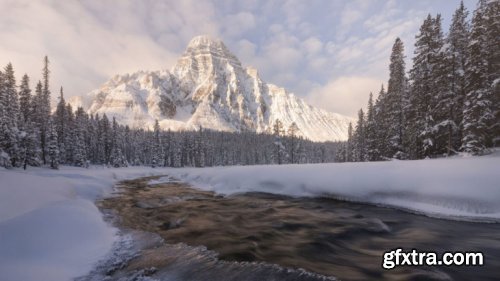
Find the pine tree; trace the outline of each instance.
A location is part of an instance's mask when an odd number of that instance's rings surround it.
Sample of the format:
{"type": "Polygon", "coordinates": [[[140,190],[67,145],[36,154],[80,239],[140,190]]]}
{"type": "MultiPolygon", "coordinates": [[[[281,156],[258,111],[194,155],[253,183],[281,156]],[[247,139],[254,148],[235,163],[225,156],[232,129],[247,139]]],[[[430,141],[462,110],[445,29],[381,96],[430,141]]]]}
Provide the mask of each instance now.
{"type": "Polygon", "coordinates": [[[58,137],[58,144],[60,153],[60,157],[63,161],[67,158],[66,151],[66,145],[68,142],[68,123],[67,125],[68,119],[68,114],[65,101],[63,92],[63,88],[61,86],[60,93],[60,97],[56,109],[54,120],[58,137]]]}
{"type": "Polygon", "coordinates": [[[354,161],[358,162],[362,162],[366,161],[367,156],[366,149],[366,136],[365,131],[366,129],[364,113],[362,109],[360,109],[358,115],[358,119],[354,135],[355,142],[354,149],[354,161]]]}
{"type": "Polygon", "coordinates": [[[273,126],[273,133],[275,138],[274,141],[274,158],[277,164],[283,164],[284,158],[284,154],[285,148],[282,141],[282,136],[284,132],[284,130],[283,123],[278,119],[277,118],[273,126]]]}
{"type": "Polygon", "coordinates": [[[20,132],[19,136],[20,148],[22,157],[21,158],[23,167],[26,171],[27,165],[34,166],[41,166],[40,154],[40,150],[38,144],[38,139],[36,127],[35,129],[32,122],[27,122],[24,128],[24,131],[20,132]]]}
{"type": "Polygon", "coordinates": [[[42,155],[42,160],[45,165],[47,162],[47,154],[48,122],[51,113],[50,102],[49,77],[49,61],[47,56],[45,56],[44,61],[44,66],[42,72],[43,80],[43,84],[39,81],[36,88],[34,100],[34,117],[37,123],[37,125],[40,131],[39,138],[40,136],[40,144],[42,155]]]}
{"type": "Polygon", "coordinates": [[[406,87],[404,46],[400,38],[397,38],[393,46],[390,61],[390,73],[388,85],[388,88],[384,102],[385,112],[384,116],[387,127],[387,143],[386,156],[390,158],[395,158],[402,159],[406,158],[403,146],[403,141],[404,121],[403,116],[405,89],[406,87]]]}
{"type": "Polygon", "coordinates": [[[74,145],[74,155],[73,157],[75,165],[81,167],[86,167],[87,159],[85,143],[85,132],[88,115],[84,111],[82,107],[79,107],[75,114],[75,119],[73,127],[74,145]]]}
{"type": "Polygon", "coordinates": [[[351,162],[355,161],[353,157],[354,146],[354,142],[353,133],[352,123],[350,122],[348,126],[348,137],[345,150],[346,154],[344,158],[346,162],[351,162]]]}
{"type": "Polygon", "coordinates": [[[441,88],[440,81],[437,77],[440,77],[438,70],[442,61],[440,51],[444,43],[441,28],[441,18],[439,13],[435,19],[429,15],[424,21],[416,38],[415,49],[415,56],[413,59],[413,67],[410,72],[410,79],[412,83],[410,91],[409,101],[411,109],[408,113],[407,126],[409,128],[410,152],[410,158],[422,158],[431,155],[435,149],[435,122],[432,109],[436,108],[436,97],[438,97],[441,88]]]}
{"type": "Polygon", "coordinates": [[[296,123],[292,122],[288,129],[289,144],[289,148],[290,162],[291,163],[293,164],[298,163],[298,153],[299,147],[297,139],[299,133],[299,129],[296,123]]]}
{"type": "Polygon", "coordinates": [[[152,159],[151,164],[153,168],[159,166],[160,159],[160,155],[162,155],[161,150],[160,128],[157,118],[155,121],[153,134],[154,134],[153,144],[152,151],[152,159]]]}
{"type": "Polygon", "coordinates": [[[111,144],[111,148],[110,161],[113,167],[117,168],[120,167],[124,167],[128,166],[127,162],[123,155],[122,149],[118,144],[118,140],[119,140],[121,136],[118,123],[116,121],[115,117],[113,117],[112,127],[111,144]]]}
{"type": "Polygon", "coordinates": [[[10,159],[10,166],[19,167],[22,163],[22,153],[19,146],[19,137],[20,131],[18,126],[19,114],[19,103],[13,67],[10,63],[4,68],[4,70],[2,82],[4,106],[3,127],[3,132],[0,137],[0,143],[3,149],[10,159]]]}
{"type": "Polygon", "coordinates": [[[488,63],[488,75],[487,77],[491,99],[491,110],[493,117],[488,120],[487,145],[490,146],[500,146],[500,35],[500,1],[487,1],[485,10],[486,38],[485,47],[487,51],[486,55],[488,63]]]}
{"type": "Polygon", "coordinates": [[[53,123],[52,118],[49,118],[47,125],[48,133],[47,153],[49,162],[52,169],[58,169],[59,167],[59,153],[57,141],[57,134],[55,126],[53,123]]]}
{"type": "Polygon", "coordinates": [[[374,158],[378,160],[390,158],[388,150],[388,127],[386,115],[387,94],[385,90],[384,85],[382,84],[376,101],[373,108],[374,130],[374,137],[375,141],[373,145],[372,153],[374,158]]]}
{"type": "Polygon", "coordinates": [[[462,150],[475,155],[482,154],[485,150],[488,143],[489,133],[489,127],[494,119],[492,110],[493,104],[493,95],[488,77],[490,64],[488,60],[488,48],[487,13],[488,4],[487,1],[480,0],[478,8],[474,12],[470,37],[470,42],[468,47],[469,53],[469,59],[466,64],[467,94],[465,98],[463,117],[463,123],[464,135],[462,141],[462,150]]]}
{"type": "Polygon", "coordinates": [[[467,44],[468,46],[470,28],[467,20],[468,12],[462,1],[458,9],[455,11],[446,41],[445,56],[445,70],[446,74],[443,84],[445,90],[440,98],[439,110],[443,113],[443,125],[446,125],[446,134],[445,138],[447,153],[449,155],[459,149],[461,145],[463,126],[463,108],[466,91],[465,68],[468,57],[467,44]]]}
{"type": "Polygon", "coordinates": [[[27,74],[23,75],[21,83],[19,93],[20,114],[21,116],[20,120],[24,123],[31,122],[31,115],[33,110],[32,107],[32,99],[31,90],[29,86],[29,78],[27,74]]]}
{"type": "Polygon", "coordinates": [[[365,131],[366,153],[366,161],[375,161],[379,159],[378,150],[376,145],[377,141],[377,137],[376,132],[377,129],[375,121],[375,112],[373,101],[373,94],[370,92],[367,110],[366,127],[365,131]]]}

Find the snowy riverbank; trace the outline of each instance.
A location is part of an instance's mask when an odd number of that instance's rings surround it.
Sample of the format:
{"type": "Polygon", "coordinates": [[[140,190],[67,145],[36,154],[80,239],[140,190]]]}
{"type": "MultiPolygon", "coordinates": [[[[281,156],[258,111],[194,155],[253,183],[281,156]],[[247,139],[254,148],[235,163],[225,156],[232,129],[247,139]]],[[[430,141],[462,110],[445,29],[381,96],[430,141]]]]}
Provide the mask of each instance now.
{"type": "Polygon", "coordinates": [[[458,157],[409,161],[370,162],[364,163],[345,163],[269,166],[249,166],[223,167],[196,169],[197,168],[172,170],[170,174],[199,188],[214,191],[221,194],[229,194],[255,191],[297,196],[324,196],[395,207],[429,215],[439,217],[480,221],[500,221],[500,150],[490,155],[479,157],[458,157]]]}
{"type": "Polygon", "coordinates": [[[103,221],[102,215],[94,204],[95,200],[111,193],[113,184],[118,180],[151,175],[163,172],[149,168],[106,169],[101,167],[86,169],[70,167],[62,167],[58,171],[42,168],[31,168],[26,171],[20,170],[0,170],[0,279],[12,281],[47,280],[55,281],[72,279],[85,274],[108,252],[116,238],[116,230],[103,221]]]}
{"type": "Polygon", "coordinates": [[[500,221],[500,151],[491,155],[480,157],[458,157],[446,159],[383,162],[269,166],[247,166],[206,168],[156,169],[141,167],[114,169],[95,167],[88,169],[64,167],[57,171],[46,169],[32,168],[26,171],[18,170],[0,170],[0,275],[3,280],[68,280],[85,274],[110,250],[117,237],[115,229],[104,222],[100,213],[94,204],[95,200],[111,193],[113,184],[122,179],[167,174],[188,182],[199,188],[227,195],[252,191],[267,192],[295,196],[329,196],[342,199],[392,206],[436,216],[458,219],[500,221]]]}

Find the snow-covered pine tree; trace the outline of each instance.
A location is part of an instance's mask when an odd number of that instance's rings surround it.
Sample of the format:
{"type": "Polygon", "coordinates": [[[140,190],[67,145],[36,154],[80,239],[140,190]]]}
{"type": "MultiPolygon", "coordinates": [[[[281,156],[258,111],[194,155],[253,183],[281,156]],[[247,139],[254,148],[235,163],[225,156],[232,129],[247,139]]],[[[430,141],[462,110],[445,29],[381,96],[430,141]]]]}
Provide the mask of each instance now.
{"type": "Polygon", "coordinates": [[[386,159],[390,157],[387,151],[388,145],[388,133],[387,135],[389,125],[385,122],[387,121],[386,114],[386,108],[387,92],[386,92],[383,84],[382,84],[376,101],[374,105],[373,111],[374,127],[374,136],[375,140],[373,153],[376,159],[386,159]]]}
{"type": "Polygon", "coordinates": [[[32,97],[31,90],[29,84],[29,76],[25,73],[22,78],[21,83],[19,89],[19,94],[20,116],[20,121],[23,123],[27,123],[32,121],[31,115],[33,110],[32,107],[32,97]]]}
{"type": "Polygon", "coordinates": [[[447,131],[445,139],[446,143],[446,151],[448,155],[460,149],[462,139],[463,122],[463,108],[466,91],[465,67],[468,56],[467,49],[469,38],[470,27],[467,18],[469,13],[461,0],[459,8],[457,8],[453,16],[446,41],[444,50],[445,54],[445,67],[446,75],[443,83],[444,89],[443,94],[440,98],[439,111],[443,112],[443,120],[447,131]]]}
{"type": "Polygon", "coordinates": [[[290,157],[290,163],[295,164],[295,163],[299,163],[298,161],[299,159],[298,154],[299,146],[298,136],[300,132],[298,127],[296,123],[292,122],[287,131],[288,134],[287,134],[289,142],[288,149],[288,154],[290,157]]]}
{"type": "Polygon", "coordinates": [[[14,73],[13,66],[9,63],[4,69],[2,82],[4,105],[4,115],[3,117],[4,129],[0,137],[0,142],[3,149],[8,155],[10,159],[10,165],[14,167],[18,167],[22,165],[22,153],[19,146],[19,137],[20,131],[18,126],[19,114],[19,102],[14,73]]]}
{"type": "Polygon", "coordinates": [[[151,162],[151,166],[154,168],[158,166],[160,166],[160,161],[162,153],[161,150],[161,143],[160,132],[161,134],[159,123],[157,119],[156,118],[154,126],[152,146],[151,151],[152,149],[151,162]]]}
{"type": "Polygon", "coordinates": [[[492,98],[491,109],[493,117],[488,123],[487,144],[489,146],[500,146],[500,35],[500,1],[491,1],[491,0],[486,3],[485,13],[486,35],[486,43],[488,67],[488,78],[489,91],[491,91],[492,98]]]}
{"type": "Polygon", "coordinates": [[[274,157],[275,163],[279,164],[283,164],[285,156],[285,149],[284,145],[282,141],[282,136],[284,133],[284,129],[283,124],[280,119],[276,119],[273,126],[273,134],[275,138],[274,141],[274,157]]]}
{"type": "Polygon", "coordinates": [[[86,135],[85,132],[86,128],[86,124],[88,121],[88,116],[85,112],[82,107],[78,107],[75,113],[75,119],[73,123],[72,134],[74,137],[74,144],[73,155],[74,165],[81,167],[85,167],[87,162],[87,157],[86,153],[85,140],[86,135]]]}
{"type": "Polygon", "coordinates": [[[441,18],[439,14],[434,19],[429,15],[424,21],[416,38],[415,48],[413,62],[413,67],[410,72],[411,87],[410,92],[409,101],[411,109],[408,113],[408,117],[407,124],[409,129],[410,151],[410,158],[422,158],[432,155],[435,149],[435,133],[434,129],[435,122],[432,109],[436,107],[436,98],[441,88],[438,69],[442,61],[440,58],[440,51],[444,43],[441,28],[441,18]]]}
{"type": "Polygon", "coordinates": [[[358,118],[357,123],[354,134],[355,143],[354,146],[354,155],[353,157],[354,161],[358,162],[362,162],[366,161],[366,155],[367,157],[366,148],[366,129],[364,112],[361,108],[358,113],[358,118]]]}
{"type": "MultiPolygon", "coordinates": [[[[75,163],[76,141],[75,119],[75,115],[72,108],[71,104],[66,104],[66,112],[65,116],[66,116],[65,122],[66,128],[64,139],[62,139],[64,143],[64,150],[65,148],[64,154],[65,158],[63,160],[60,152],[60,163],[64,163],[71,164],[75,163]]],[[[54,123],[54,126],[56,126],[56,132],[57,130],[57,124],[54,123]]],[[[58,142],[60,138],[62,138],[58,137],[58,142]]],[[[52,121],[55,122],[55,120],[52,121]]]]}
{"type": "Polygon", "coordinates": [[[24,74],[19,89],[19,106],[20,110],[19,117],[19,122],[21,130],[18,137],[21,154],[22,158],[23,168],[26,169],[28,165],[33,166],[40,166],[41,164],[38,131],[36,124],[33,120],[34,107],[33,100],[29,83],[29,78],[27,74],[24,74]]]}
{"type": "Polygon", "coordinates": [[[204,167],[206,159],[205,158],[205,146],[206,148],[205,142],[203,129],[200,125],[198,132],[195,137],[195,166],[198,167],[204,167]]]}
{"type": "Polygon", "coordinates": [[[354,152],[354,140],[352,123],[350,122],[349,121],[348,130],[348,137],[345,148],[345,152],[346,154],[344,158],[345,160],[345,162],[351,162],[355,161],[353,157],[354,152]]]}
{"type": "Polygon", "coordinates": [[[4,80],[3,73],[4,72],[0,71],[0,167],[4,167],[9,168],[11,165],[10,158],[8,154],[5,150],[5,146],[4,139],[6,132],[10,129],[6,121],[6,103],[7,105],[4,89],[4,80]]]}
{"type": "Polygon", "coordinates": [[[68,114],[63,92],[63,88],[61,86],[60,91],[60,95],[58,105],[57,103],[55,114],[53,118],[55,124],[58,137],[58,142],[61,162],[64,163],[66,159],[66,145],[69,141],[68,140],[69,131],[68,124],[68,114]]]}
{"type": "Polygon", "coordinates": [[[491,86],[488,75],[491,64],[488,60],[489,56],[489,52],[488,48],[489,42],[487,25],[488,15],[488,1],[480,0],[478,7],[474,12],[468,49],[469,53],[469,59],[466,65],[467,93],[465,98],[463,116],[463,128],[464,130],[461,149],[466,152],[476,155],[482,154],[487,147],[489,135],[489,127],[493,122],[494,118],[492,110],[494,96],[491,90],[491,86]]]}
{"type": "Polygon", "coordinates": [[[59,167],[59,154],[56,128],[53,122],[52,117],[49,117],[47,124],[48,134],[47,147],[47,151],[48,161],[52,169],[58,169],[59,167]]]}
{"type": "Polygon", "coordinates": [[[39,124],[41,144],[42,156],[42,160],[45,165],[46,163],[46,159],[47,147],[46,145],[48,120],[50,116],[51,111],[50,102],[49,77],[50,72],[49,69],[49,61],[47,55],[44,58],[44,66],[42,71],[43,81],[43,86],[40,90],[41,92],[36,105],[38,109],[37,111],[38,113],[37,119],[39,124]]]}
{"type": "Polygon", "coordinates": [[[37,129],[34,127],[32,122],[27,122],[24,126],[23,130],[19,135],[20,148],[22,157],[21,159],[23,167],[26,171],[27,166],[40,166],[41,164],[40,153],[40,149],[38,145],[38,138],[37,129]]]}
{"type": "Polygon", "coordinates": [[[100,161],[98,161],[102,164],[109,164],[110,162],[111,151],[112,147],[111,134],[111,127],[109,121],[105,113],[102,117],[100,120],[99,125],[99,134],[98,132],[99,138],[98,142],[99,144],[99,153],[100,161]]]}
{"type": "Polygon", "coordinates": [[[367,110],[366,126],[365,133],[366,153],[366,157],[367,161],[375,161],[379,160],[379,156],[378,149],[376,145],[377,141],[375,117],[374,107],[373,100],[373,94],[370,92],[367,110]]]}
{"type": "Polygon", "coordinates": [[[113,117],[112,125],[111,144],[111,149],[110,162],[112,166],[116,168],[121,167],[127,167],[128,165],[126,159],[125,159],[121,148],[118,142],[121,136],[120,129],[118,124],[116,121],[115,117],[113,117]]]}
{"type": "Polygon", "coordinates": [[[404,101],[405,89],[406,87],[404,46],[399,36],[395,41],[390,58],[390,65],[389,67],[390,73],[385,101],[385,124],[387,124],[387,142],[386,157],[402,159],[406,158],[403,146],[404,116],[403,107],[404,109],[404,101]]]}

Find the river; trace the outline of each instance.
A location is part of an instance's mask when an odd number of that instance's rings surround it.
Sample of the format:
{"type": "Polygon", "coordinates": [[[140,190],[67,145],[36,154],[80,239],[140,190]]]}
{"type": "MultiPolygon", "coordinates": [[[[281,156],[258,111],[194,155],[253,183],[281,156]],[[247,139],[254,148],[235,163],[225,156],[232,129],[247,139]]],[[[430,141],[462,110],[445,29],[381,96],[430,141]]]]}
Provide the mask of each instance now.
{"type": "Polygon", "coordinates": [[[323,198],[296,198],[265,193],[251,193],[223,196],[193,188],[186,184],[175,180],[154,184],[155,176],[120,182],[117,195],[98,202],[98,207],[122,230],[123,240],[116,247],[117,254],[105,261],[90,275],[79,280],[98,280],[98,276],[114,280],[131,276],[137,280],[333,280],[337,278],[341,280],[500,280],[500,223],[479,223],[438,219],[389,208],[323,198]],[[414,249],[421,251],[481,251],[484,255],[485,266],[397,267],[391,270],[382,269],[383,253],[395,248],[414,249]]]}

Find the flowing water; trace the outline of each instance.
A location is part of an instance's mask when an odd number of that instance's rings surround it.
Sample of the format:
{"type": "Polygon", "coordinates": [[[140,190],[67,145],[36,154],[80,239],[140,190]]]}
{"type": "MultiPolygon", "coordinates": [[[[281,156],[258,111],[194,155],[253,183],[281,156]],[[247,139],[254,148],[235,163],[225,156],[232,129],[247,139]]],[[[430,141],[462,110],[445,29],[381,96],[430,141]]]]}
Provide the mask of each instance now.
{"type": "MultiPolygon", "coordinates": [[[[121,182],[119,195],[101,201],[99,205],[103,212],[111,214],[129,239],[118,246],[118,251],[128,248],[129,256],[118,262],[106,262],[98,269],[100,278],[104,276],[110,280],[123,280],[124,276],[133,276],[134,280],[332,280],[336,278],[343,280],[500,280],[500,224],[490,223],[477,223],[436,219],[388,208],[322,198],[295,198],[264,193],[248,193],[222,197],[211,192],[195,189],[184,183],[175,181],[154,184],[153,177],[121,182]],[[383,253],[395,248],[414,249],[421,251],[480,251],[484,253],[485,266],[397,267],[389,271],[381,268],[383,253]]],[[[94,279],[87,277],[80,280],[98,280],[94,271],[94,279]]]]}

